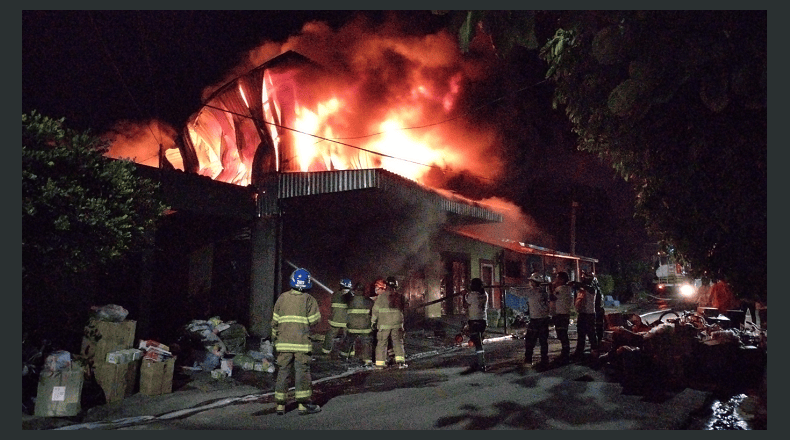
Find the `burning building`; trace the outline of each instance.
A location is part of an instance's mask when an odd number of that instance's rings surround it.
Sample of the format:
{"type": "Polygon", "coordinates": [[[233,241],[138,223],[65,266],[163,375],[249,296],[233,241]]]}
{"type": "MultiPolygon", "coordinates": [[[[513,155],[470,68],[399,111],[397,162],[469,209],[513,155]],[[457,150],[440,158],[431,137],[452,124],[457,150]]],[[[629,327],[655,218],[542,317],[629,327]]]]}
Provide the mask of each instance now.
{"type": "MultiPolygon", "coordinates": [[[[179,229],[178,238],[168,237],[174,252],[180,252],[180,270],[171,265],[173,272],[186,273],[180,283],[187,292],[185,298],[166,300],[171,306],[205,304],[205,313],[231,313],[256,336],[267,337],[274,299],[287,285],[288,274],[297,266],[309,269],[317,282],[313,294],[318,299],[324,316],[328,316],[330,292],[346,277],[369,287],[377,279],[393,276],[400,281],[410,313],[429,317],[465,313],[458,293],[464,290],[472,277],[481,277],[490,290],[494,310],[503,306],[503,287],[522,284],[532,271],[594,270],[595,260],[525,244],[523,236],[509,237],[518,227],[508,224],[506,231],[486,230],[486,226],[506,222],[505,216],[489,205],[439,189],[452,169],[466,169],[493,178],[501,167],[491,152],[492,136],[485,128],[448,125],[418,133],[410,132],[430,113],[449,114],[458,95],[462,75],[450,74],[444,82],[416,81],[387,97],[388,108],[366,103],[373,87],[370,83],[337,83],[342,74],[328,69],[293,51],[286,51],[219,86],[208,95],[202,108],[191,118],[173,148],[160,149],[159,174],[175,208],[163,235],[179,229]]],[[[150,298],[166,298],[169,292],[153,293],[150,298]]]]}

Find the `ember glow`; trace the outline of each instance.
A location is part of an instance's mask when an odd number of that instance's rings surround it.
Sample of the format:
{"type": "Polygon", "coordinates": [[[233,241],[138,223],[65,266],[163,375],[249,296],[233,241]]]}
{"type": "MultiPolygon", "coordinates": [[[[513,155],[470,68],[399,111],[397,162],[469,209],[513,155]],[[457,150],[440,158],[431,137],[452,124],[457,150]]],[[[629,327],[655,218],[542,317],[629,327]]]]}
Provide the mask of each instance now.
{"type": "Polygon", "coordinates": [[[268,42],[249,53],[246,62],[233,69],[219,85],[208,87],[204,93],[204,106],[187,121],[179,158],[171,151],[165,155],[170,162],[183,163],[184,169],[225,182],[243,185],[251,184],[253,172],[286,172],[381,168],[425,184],[422,177],[433,168],[453,172],[464,170],[485,178],[495,178],[501,167],[497,153],[497,136],[494,129],[471,121],[463,114],[471,109],[459,105],[469,84],[477,79],[483,70],[477,61],[465,59],[458,47],[455,36],[445,32],[417,37],[401,32],[395,23],[373,26],[361,18],[336,31],[319,22],[307,23],[299,34],[280,44],[268,42]]]}

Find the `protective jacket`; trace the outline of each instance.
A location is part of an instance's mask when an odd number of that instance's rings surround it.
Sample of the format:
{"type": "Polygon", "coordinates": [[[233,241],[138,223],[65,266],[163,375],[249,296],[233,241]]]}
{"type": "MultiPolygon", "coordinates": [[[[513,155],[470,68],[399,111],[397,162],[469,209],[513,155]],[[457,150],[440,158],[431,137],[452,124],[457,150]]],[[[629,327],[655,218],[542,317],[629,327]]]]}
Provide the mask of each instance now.
{"type": "Polygon", "coordinates": [[[347,332],[355,334],[363,334],[372,332],[371,317],[371,310],[374,304],[371,299],[362,295],[355,295],[351,300],[348,306],[347,315],[347,332]]]}
{"type": "Polygon", "coordinates": [[[334,327],[347,327],[347,312],[349,299],[354,295],[349,288],[343,288],[333,293],[331,300],[331,315],[329,320],[329,324],[334,327]]]}
{"type": "Polygon", "coordinates": [[[377,297],[372,308],[371,321],[372,326],[379,330],[396,329],[403,328],[404,317],[402,310],[402,300],[399,293],[387,289],[377,297]]]}
{"type": "Polygon", "coordinates": [[[321,316],[317,300],[308,293],[292,289],[281,294],[275,303],[271,325],[275,348],[279,352],[297,352],[308,353],[312,351],[312,343],[309,337],[311,327],[320,321],[321,316]]]}

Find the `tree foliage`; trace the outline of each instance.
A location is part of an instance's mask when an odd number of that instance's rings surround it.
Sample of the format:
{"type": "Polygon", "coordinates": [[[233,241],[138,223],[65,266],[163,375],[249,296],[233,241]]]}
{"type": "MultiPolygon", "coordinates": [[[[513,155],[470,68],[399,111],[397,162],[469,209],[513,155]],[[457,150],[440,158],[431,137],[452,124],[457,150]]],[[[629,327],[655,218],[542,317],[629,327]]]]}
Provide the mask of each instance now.
{"type": "MultiPolygon", "coordinates": [[[[696,274],[706,273],[729,280],[738,296],[765,299],[767,292],[767,12],[763,11],[543,11],[538,15],[557,31],[540,50],[540,56],[549,64],[546,76],[555,82],[554,108],[563,108],[578,138],[578,149],[598,155],[612,166],[636,191],[635,215],[644,220],[649,233],[674,253],[675,258],[690,265],[696,274]]],[[[469,24],[458,32],[462,48],[474,35],[469,24]]],[[[535,21],[516,30],[507,30],[504,35],[535,33],[535,21]]],[[[483,19],[473,11],[466,14],[468,20],[483,19]]],[[[488,32],[502,33],[501,29],[489,26],[488,32]]]]}
{"type": "Polygon", "coordinates": [[[147,237],[166,207],[159,198],[157,183],[135,176],[136,166],[130,161],[109,159],[103,156],[108,147],[107,143],[89,132],[79,133],[64,127],[63,121],[44,116],[34,111],[22,116],[22,246],[23,306],[34,307],[39,311],[49,307],[64,307],[69,295],[78,297],[79,277],[103,265],[116,260],[127,252],[148,244],[147,237]]]}

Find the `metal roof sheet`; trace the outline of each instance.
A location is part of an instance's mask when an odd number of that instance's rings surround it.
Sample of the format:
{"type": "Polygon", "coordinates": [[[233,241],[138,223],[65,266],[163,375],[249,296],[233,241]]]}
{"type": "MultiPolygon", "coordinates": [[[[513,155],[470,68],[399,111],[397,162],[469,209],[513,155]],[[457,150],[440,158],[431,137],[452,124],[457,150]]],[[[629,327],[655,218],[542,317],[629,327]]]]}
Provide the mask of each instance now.
{"type": "Polygon", "coordinates": [[[447,197],[416,182],[383,169],[360,169],[358,170],[347,170],[283,173],[279,174],[278,198],[282,199],[294,197],[317,195],[364,189],[377,189],[393,193],[405,198],[423,197],[443,210],[443,211],[487,222],[503,222],[503,215],[471,200],[458,196],[447,197]]]}

